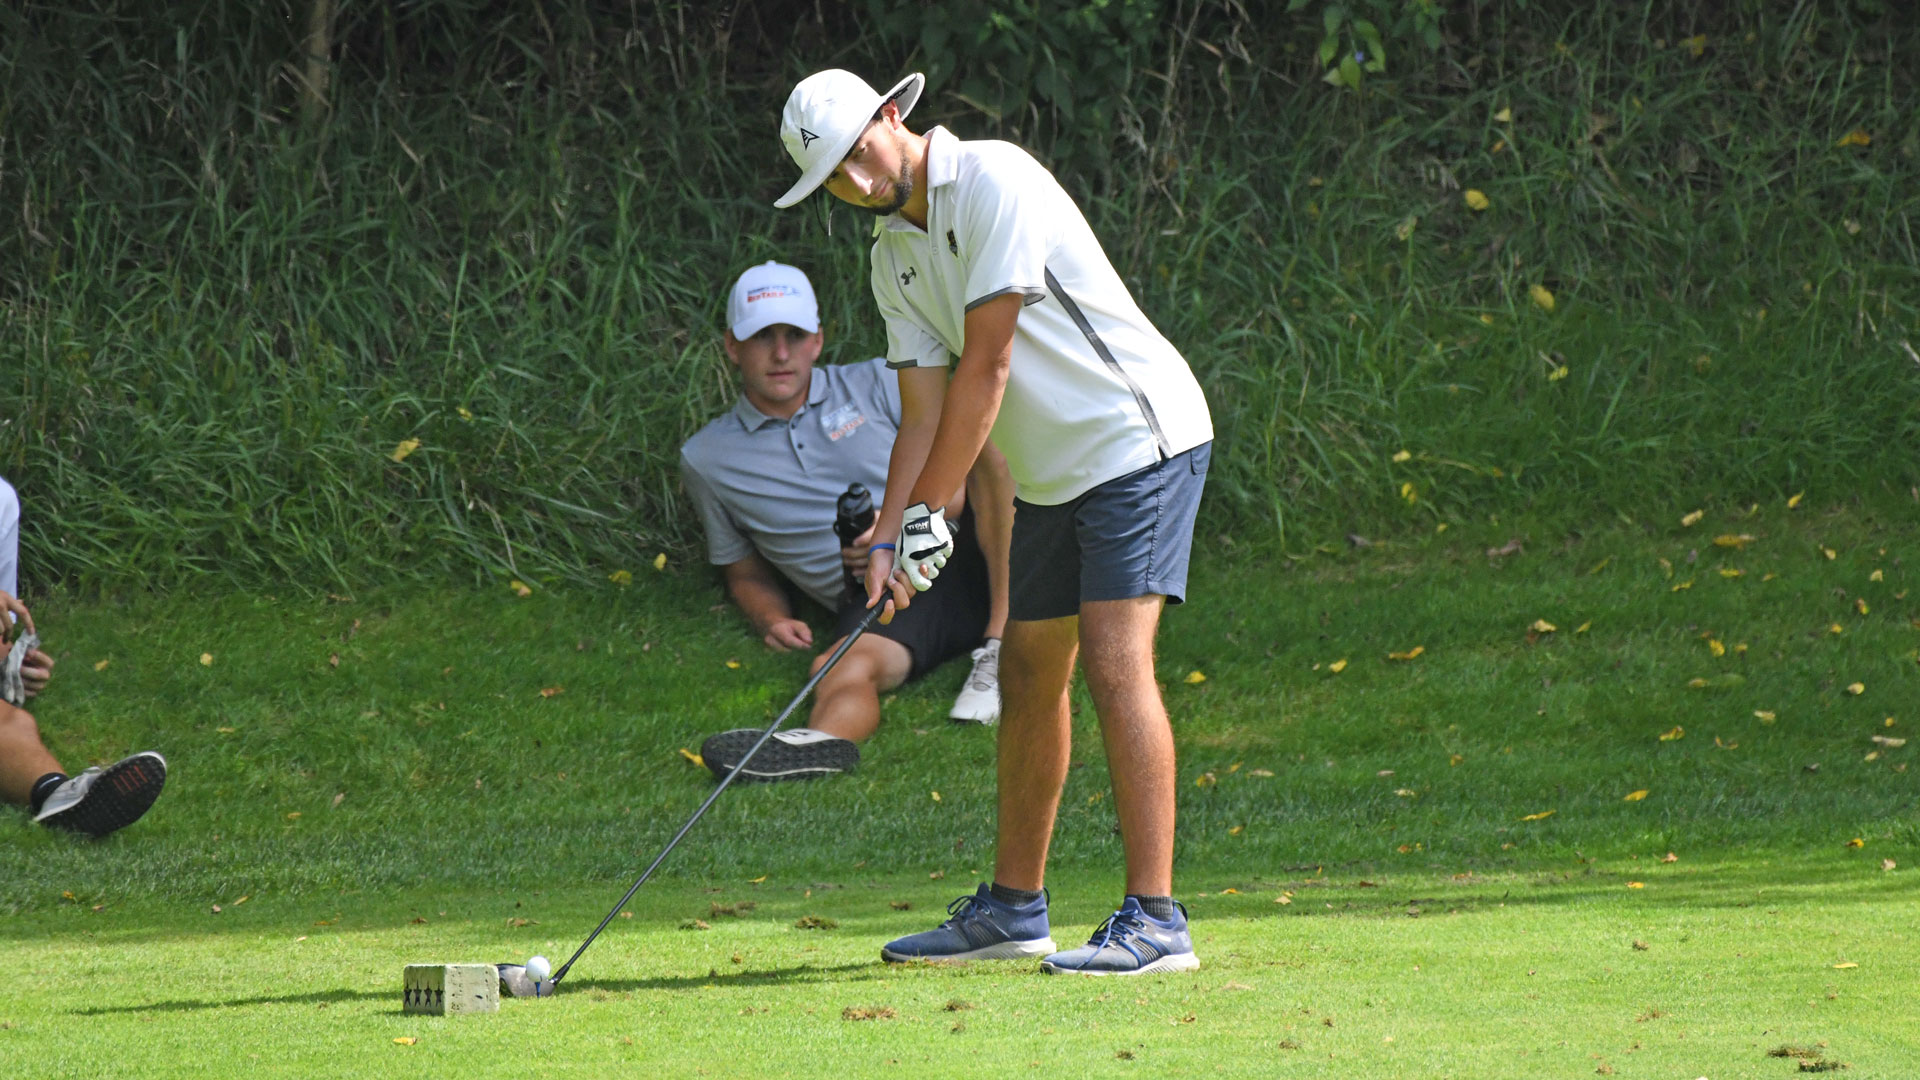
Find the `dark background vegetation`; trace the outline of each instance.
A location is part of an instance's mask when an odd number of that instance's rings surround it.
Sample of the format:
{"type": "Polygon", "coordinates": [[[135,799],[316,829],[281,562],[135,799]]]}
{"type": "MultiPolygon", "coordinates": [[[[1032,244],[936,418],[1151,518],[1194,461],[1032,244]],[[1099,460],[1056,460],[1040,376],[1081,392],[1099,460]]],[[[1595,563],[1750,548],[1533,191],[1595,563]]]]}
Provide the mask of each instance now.
{"type": "Polygon", "coordinates": [[[410,577],[601,581],[664,550],[693,554],[696,529],[677,492],[675,448],[732,395],[718,339],[724,287],[743,265],[777,256],[808,268],[822,289],[832,357],[856,360],[884,347],[864,284],[866,222],[819,199],[782,213],[769,205],[793,175],[775,136],[778,111],[793,81],[823,66],[848,66],[881,87],[911,69],[932,79],[915,121],[1026,144],[1075,191],[1121,272],[1207,385],[1220,437],[1207,528],[1293,549],[1354,529],[1392,533],[1465,517],[1524,513],[1576,524],[1696,501],[1738,504],[1793,492],[1910,505],[1920,476],[1920,357],[1914,351],[1920,197],[1919,33],[1900,5],[1868,3],[1593,4],[1482,0],[1264,4],[1219,0],[938,0],[919,4],[598,0],[84,1],[0,6],[0,468],[23,492],[30,582],[96,588],[294,581],[313,589],[410,577]]]}

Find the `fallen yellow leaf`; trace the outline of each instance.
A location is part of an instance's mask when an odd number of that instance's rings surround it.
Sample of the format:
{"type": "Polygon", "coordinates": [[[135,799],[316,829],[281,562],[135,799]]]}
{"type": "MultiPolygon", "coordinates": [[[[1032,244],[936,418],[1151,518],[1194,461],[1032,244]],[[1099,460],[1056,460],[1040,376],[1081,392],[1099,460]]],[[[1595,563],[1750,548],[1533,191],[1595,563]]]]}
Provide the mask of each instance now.
{"type": "Polygon", "coordinates": [[[1290,894],[1282,894],[1274,899],[1274,903],[1282,905],[1289,905],[1293,902],[1290,894]]]}
{"type": "Polygon", "coordinates": [[[1410,460],[1412,456],[1409,451],[1403,449],[1393,454],[1391,460],[1395,463],[1402,463],[1410,460]]]}
{"type": "Polygon", "coordinates": [[[1348,660],[1343,658],[1328,665],[1330,671],[1336,674],[1341,672],[1348,666],[1348,660]]]}
{"type": "Polygon", "coordinates": [[[1202,773],[1196,777],[1195,782],[1196,786],[1205,787],[1212,786],[1217,784],[1217,777],[1212,771],[1202,773]]]}
{"type": "Polygon", "coordinates": [[[1728,579],[1736,579],[1744,576],[1744,570],[1737,568],[1721,568],[1717,571],[1721,577],[1728,579]]]}
{"type": "Polygon", "coordinates": [[[760,883],[764,883],[767,879],[769,875],[763,875],[753,879],[749,879],[749,883],[759,884],[760,883]]]}
{"type": "Polygon", "coordinates": [[[1455,753],[1449,755],[1449,763],[1450,767],[1456,767],[1461,764],[1465,760],[1463,755],[1455,753]]]}
{"type": "Polygon", "coordinates": [[[1828,628],[1830,633],[1837,635],[1845,633],[1844,625],[1837,623],[1832,623],[1828,628]]]}
{"type": "Polygon", "coordinates": [[[1534,284],[1529,286],[1529,295],[1534,303],[1545,311],[1552,312],[1555,307],[1555,298],[1553,293],[1542,284],[1534,284]]]}
{"type": "Polygon", "coordinates": [[[94,666],[94,671],[102,671],[111,664],[111,658],[99,660],[94,666]]]}
{"type": "Polygon", "coordinates": [[[1543,619],[1537,619],[1531,624],[1530,629],[1535,632],[1544,634],[1556,632],[1557,628],[1555,625],[1543,619]]]}
{"type": "Polygon", "coordinates": [[[539,689],[539,696],[543,698],[550,698],[558,695],[564,693],[564,687],[558,685],[539,689]]]}
{"type": "MultiPolygon", "coordinates": [[[[1229,835],[1238,835],[1244,830],[1244,826],[1236,825],[1229,829],[1229,835]]],[[[1227,892],[1233,892],[1237,890],[1224,890],[1227,892]]]]}
{"type": "Polygon", "coordinates": [[[1853,682],[1846,687],[1846,693],[1857,696],[1864,693],[1865,687],[1862,682],[1853,682]]]}
{"type": "Polygon", "coordinates": [[[1623,797],[1623,801],[1636,802],[1645,799],[1650,792],[1646,789],[1640,789],[1629,793],[1623,797]]]}
{"type": "Polygon", "coordinates": [[[212,653],[203,652],[199,659],[199,663],[203,666],[211,666],[214,660],[212,653]]]}
{"type": "Polygon", "coordinates": [[[631,585],[633,578],[631,571],[624,569],[620,569],[615,571],[609,575],[609,580],[613,583],[623,587],[631,585]]]}
{"type": "Polygon", "coordinates": [[[1403,482],[1399,490],[1400,495],[1408,504],[1415,504],[1418,500],[1418,495],[1417,488],[1410,482],[1403,482]]]}
{"type": "Polygon", "coordinates": [[[703,756],[684,747],[679,749],[679,753],[689,762],[698,767],[705,768],[703,756]]]}
{"type": "Polygon", "coordinates": [[[1846,842],[1845,846],[1852,849],[1859,849],[1864,847],[1865,843],[1864,839],[1859,837],[1855,837],[1846,842]]]}
{"type": "Polygon", "coordinates": [[[1637,881],[1629,881],[1626,886],[1627,888],[1634,889],[1641,889],[1645,887],[1643,882],[1637,881]]]}
{"type": "Polygon", "coordinates": [[[1717,639],[1709,639],[1707,644],[1712,655],[1717,658],[1722,657],[1726,654],[1726,648],[1724,644],[1717,639]]]}
{"type": "Polygon", "coordinates": [[[1403,652],[1392,652],[1388,653],[1388,659],[1396,661],[1411,661],[1424,653],[1424,646],[1416,646],[1411,649],[1403,652]]]}
{"type": "Polygon", "coordinates": [[[395,463],[402,462],[421,446],[421,441],[417,439],[407,439],[398,443],[390,456],[395,463]]]}
{"type": "Polygon", "coordinates": [[[1684,581],[1677,583],[1671,587],[1670,592],[1676,592],[1690,590],[1693,583],[1692,578],[1684,581]]]}
{"type": "Polygon", "coordinates": [[[1792,509],[1796,508],[1804,497],[1805,492],[1803,491],[1789,497],[1786,504],[1788,509],[1792,509]]]}
{"type": "Polygon", "coordinates": [[[1185,677],[1184,682],[1191,685],[1205,682],[1207,677],[1204,673],[1198,670],[1194,670],[1185,677]]]}
{"type": "Polygon", "coordinates": [[[401,1037],[395,1037],[392,1041],[396,1044],[409,1046],[414,1045],[418,1042],[418,1038],[411,1036],[403,1036],[401,1037]]]}
{"type": "Polygon", "coordinates": [[[1879,569],[1874,569],[1869,576],[1869,581],[1878,583],[1884,580],[1883,572],[1879,569]]]}
{"type": "Polygon", "coordinates": [[[297,820],[302,817],[302,812],[297,811],[286,814],[286,818],[289,820],[297,820]]]}
{"type": "Polygon", "coordinates": [[[1697,58],[1702,55],[1707,43],[1706,35],[1697,35],[1683,40],[1682,44],[1686,46],[1691,56],[1697,58]]]}
{"type": "Polygon", "coordinates": [[[1495,321],[1494,316],[1489,313],[1481,313],[1478,317],[1481,322],[1486,325],[1493,325],[1495,321]]]}
{"type": "Polygon", "coordinates": [[[731,659],[731,658],[725,661],[725,666],[731,670],[737,670],[742,667],[741,663],[736,659],[731,659]]]}
{"type": "Polygon", "coordinates": [[[1559,381],[1567,377],[1570,373],[1570,366],[1566,365],[1557,365],[1548,374],[1548,381],[1559,381]]]}
{"type": "Polygon", "coordinates": [[[1715,537],[1713,543],[1717,546],[1725,548],[1742,549],[1749,543],[1753,542],[1755,538],[1748,534],[1723,534],[1715,537]]]}
{"type": "Polygon", "coordinates": [[[1841,970],[1850,969],[1855,969],[1860,966],[1854,962],[1841,962],[1833,965],[1833,968],[1841,970]]]}
{"type": "Polygon", "coordinates": [[[1554,815],[1558,811],[1550,810],[1524,816],[1518,820],[1522,822],[1529,822],[1538,821],[1554,815]]]}
{"type": "Polygon", "coordinates": [[[1464,193],[1465,204],[1473,211],[1478,212],[1488,209],[1490,202],[1487,196],[1478,189],[1467,189],[1464,193]]]}
{"type": "Polygon", "coordinates": [[[1864,147],[1871,144],[1871,135],[1863,129],[1857,128],[1844,135],[1837,141],[1836,146],[1841,147],[1859,146],[1864,147]]]}
{"type": "Polygon", "coordinates": [[[1701,521],[1704,516],[1704,511],[1697,509],[1684,515],[1681,520],[1682,527],[1691,527],[1701,521]]]}
{"type": "Polygon", "coordinates": [[[941,793],[936,790],[930,791],[931,800],[937,803],[942,801],[941,793]]]}
{"type": "Polygon", "coordinates": [[[1248,775],[1252,777],[1265,778],[1269,778],[1275,775],[1272,771],[1262,768],[1250,769],[1248,775]]]}
{"type": "Polygon", "coordinates": [[[1578,627],[1574,631],[1575,634],[1582,634],[1587,632],[1592,625],[1591,620],[1584,622],[1578,627]]]}
{"type": "Polygon", "coordinates": [[[1752,714],[1764,724],[1773,724],[1777,718],[1776,713],[1770,710],[1757,710],[1752,714]]]}
{"type": "Polygon", "coordinates": [[[663,552],[656,555],[652,563],[653,568],[657,571],[663,571],[667,563],[667,555],[663,552]]]}
{"type": "Polygon", "coordinates": [[[532,591],[524,582],[514,579],[509,581],[509,588],[518,596],[524,598],[530,596],[532,591]]]}
{"type": "Polygon", "coordinates": [[[1820,550],[1826,559],[1830,561],[1837,559],[1837,553],[1833,548],[1822,546],[1820,550]]]}
{"type": "Polygon", "coordinates": [[[475,417],[471,410],[463,406],[460,406],[455,409],[462,420],[470,421],[475,417]]]}
{"type": "Polygon", "coordinates": [[[1659,741],[1676,741],[1684,738],[1684,730],[1682,726],[1677,725],[1666,732],[1659,735],[1659,741]]]}
{"type": "Polygon", "coordinates": [[[1857,613],[1861,615],[1867,615],[1869,612],[1869,607],[1864,598],[1855,597],[1855,605],[1857,613]]]}

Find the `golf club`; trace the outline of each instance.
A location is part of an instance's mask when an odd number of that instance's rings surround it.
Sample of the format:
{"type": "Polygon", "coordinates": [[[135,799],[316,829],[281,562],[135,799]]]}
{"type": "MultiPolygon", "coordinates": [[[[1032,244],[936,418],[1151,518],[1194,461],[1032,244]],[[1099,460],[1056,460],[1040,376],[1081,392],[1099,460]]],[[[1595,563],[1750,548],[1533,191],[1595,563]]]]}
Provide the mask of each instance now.
{"type": "Polygon", "coordinates": [[[550,984],[556,987],[590,945],[626,905],[672,850],[700,819],[751,759],[875,620],[889,604],[884,601],[869,610],[794,698],[766,729],[733,769],[728,772],[705,800],[573,954],[551,977],[550,984]]]}

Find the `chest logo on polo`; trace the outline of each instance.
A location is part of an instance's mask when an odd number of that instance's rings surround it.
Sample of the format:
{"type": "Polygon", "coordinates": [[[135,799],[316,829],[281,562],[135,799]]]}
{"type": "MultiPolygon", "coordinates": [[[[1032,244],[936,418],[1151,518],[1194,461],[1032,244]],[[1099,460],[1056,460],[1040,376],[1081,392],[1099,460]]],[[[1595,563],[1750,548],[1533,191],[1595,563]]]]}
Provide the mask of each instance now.
{"type": "Polygon", "coordinates": [[[821,422],[824,432],[830,441],[837,442],[849,435],[868,421],[855,405],[848,403],[824,415],[821,422]]]}
{"type": "Polygon", "coordinates": [[[803,143],[803,150],[810,148],[810,143],[820,137],[816,134],[801,126],[799,133],[803,143]]]}
{"type": "Polygon", "coordinates": [[[917,275],[917,268],[910,266],[906,271],[902,272],[899,276],[903,287],[909,286],[917,275]]]}
{"type": "Polygon", "coordinates": [[[957,257],[959,254],[959,249],[954,231],[950,228],[946,233],[946,238],[949,249],[952,254],[957,257]]]}

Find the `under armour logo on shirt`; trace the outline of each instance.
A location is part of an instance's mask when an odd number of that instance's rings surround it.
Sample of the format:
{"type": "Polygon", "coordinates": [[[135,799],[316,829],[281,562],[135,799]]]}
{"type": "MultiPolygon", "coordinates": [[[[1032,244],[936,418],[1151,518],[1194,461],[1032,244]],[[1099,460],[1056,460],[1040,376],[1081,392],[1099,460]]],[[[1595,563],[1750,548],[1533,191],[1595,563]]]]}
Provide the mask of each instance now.
{"type": "Polygon", "coordinates": [[[917,270],[912,266],[906,271],[899,274],[903,287],[910,285],[917,275],[917,270]]]}
{"type": "Polygon", "coordinates": [[[799,134],[803,142],[803,150],[809,148],[812,141],[816,140],[819,136],[803,127],[799,129],[799,134]]]}
{"type": "Polygon", "coordinates": [[[946,239],[951,253],[955,256],[959,256],[959,250],[954,230],[950,229],[946,233],[946,239]]]}

